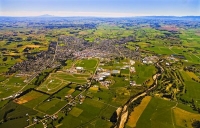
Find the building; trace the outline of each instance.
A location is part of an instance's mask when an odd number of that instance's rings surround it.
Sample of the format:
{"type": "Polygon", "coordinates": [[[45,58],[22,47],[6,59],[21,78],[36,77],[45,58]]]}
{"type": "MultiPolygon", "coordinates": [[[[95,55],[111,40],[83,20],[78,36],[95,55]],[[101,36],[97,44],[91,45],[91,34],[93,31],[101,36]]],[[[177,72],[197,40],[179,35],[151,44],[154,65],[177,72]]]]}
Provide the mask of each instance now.
{"type": "Polygon", "coordinates": [[[134,81],[130,81],[130,86],[136,86],[136,82],[134,81]]]}
{"type": "Polygon", "coordinates": [[[102,81],[105,79],[102,77],[101,77],[97,80],[102,81]]]}
{"type": "Polygon", "coordinates": [[[136,72],[135,67],[130,67],[130,72],[132,73],[136,72]]]}
{"type": "Polygon", "coordinates": [[[76,70],[83,70],[83,67],[76,67],[76,70]]]}
{"type": "Polygon", "coordinates": [[[103,72],[99,75],[102,75],[107,77],[111,75],[109,72],[103,72]]]}
{"type": "Polygon", "coordinates": [[[130,59],[130,64],[133,65],[135,64],[135,61],[131,60],[130,59]]]}
{"type": "Polygon", "coordinates": [[[111,74],[120,74],[120,70],[113,70],[112,69],[111,74]]]}

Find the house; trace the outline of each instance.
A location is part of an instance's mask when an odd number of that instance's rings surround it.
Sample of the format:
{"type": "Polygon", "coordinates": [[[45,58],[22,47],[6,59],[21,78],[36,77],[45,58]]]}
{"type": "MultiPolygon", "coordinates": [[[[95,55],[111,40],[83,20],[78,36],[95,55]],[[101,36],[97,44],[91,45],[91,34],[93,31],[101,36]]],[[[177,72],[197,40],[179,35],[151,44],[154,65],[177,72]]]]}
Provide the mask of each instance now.
{"type": "Polygon", "coordinates": [[[120,70],[113,70],[112,69],[111,74],[120,74],[120,70]]]}
{"type": "Polygon", "coordinates": [[[111,75],[109,72],[102,72],[101,75],[103,75],[107,77],[111,75]]]}
{"type": "Polygon", "coordinates": [[[83,70],[83,67],[76,67],[76,70],[83,70]]]}
{"type": "Polygon", "coordinates": [[[130,64],[133,65],[135,64],[135,61],[131,60],[130,59],[130,64]]]}
{"type": "Polygon", "coordinates": [[[135,67],[130,67],[130,72],[132,73],[136,72],[135,67]]]}
{"type": "Polygon", "coordinates": [[[166,66],[170,66],[171,65],[167,62],[166,61],[166,66]]]}
{"type": "Polygon", "coordinates": [[[105,79],[102,77],[101,77],[97,80],[102,81],[105,79]]]}
{"type": "Polygon", "coordinates": [[[134,81],[130,81],[130,86],[136,86],[136,82],[134,81]]]}
{"type": "Polygon", "coordinates": [[[143,60],[143,63],[146,64],[147,64],[147,61],[143,60]]]}

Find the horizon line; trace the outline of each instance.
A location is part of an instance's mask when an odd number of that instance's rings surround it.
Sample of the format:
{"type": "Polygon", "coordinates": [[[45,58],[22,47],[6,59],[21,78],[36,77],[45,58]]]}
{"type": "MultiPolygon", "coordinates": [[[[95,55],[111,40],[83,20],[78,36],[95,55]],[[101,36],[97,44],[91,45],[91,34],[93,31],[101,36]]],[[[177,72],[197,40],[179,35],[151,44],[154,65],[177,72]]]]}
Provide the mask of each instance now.
{"type": "Polygon", "coordinates": [[[61,11],[44,11],[40,12],[36,11],[23,11],[11,12],[7,11],[9,12],[0,12],[0,16],[9,17],[36,17],[44,15],[48,15],[46,17],[50,16],[59,17],[136,17],[153,16],[174,16],[178,17],[185,16],[200,16],[197,14],[183,14],[185,15],[177,14],[154,14],[156,13],[148,14],[142,13],[124,12],[79,12],[61,11]]]}
{"type": "Polygon", "coordinates": [[[104,18],[124,18],[139,17],[200,17],[199,15],[179,15],[181,16],[177,15],[145,15],[129,16],[99,16],[83,15],[72,15],[60,16],[56,15],[42,14],[44,15],[30,16],[32,15],[27,16],[23,15],[25,16],[21,15],[22,16],[9,15],[0,15],[0,17],[18,17],[20,18],[25,17],[29,18],[28,17],[32,18],[30,17],[34,17],[41,18],[39,17],[44,18],[49,18],[58,17],[62,18],[73,17],[89,17],[104,18]]]}

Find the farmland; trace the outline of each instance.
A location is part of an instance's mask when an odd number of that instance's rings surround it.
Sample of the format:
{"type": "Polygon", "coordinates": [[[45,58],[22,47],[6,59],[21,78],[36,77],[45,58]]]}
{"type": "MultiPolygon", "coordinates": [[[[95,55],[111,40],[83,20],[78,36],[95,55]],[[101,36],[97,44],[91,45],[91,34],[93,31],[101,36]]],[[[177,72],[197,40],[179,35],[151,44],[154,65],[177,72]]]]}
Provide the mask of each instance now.
{"type": "Polygon", "coordinates": [[[174,105],[175,107],[175,103],[169,101],[161,100],[163,99],[152,98],[151,100],[144,111],[143,112],[138,121],[136,125],[136,127],[141,127],[139,128],[147,127],[151,127],[155,128],[157,127],[170,128],[172,127],[173,128],[173,121],[172,123],[173,114],[171,113],[171,109],[174,105]]]}
{"type": "Polygon", "coordinates": [[[119,18],[83,18],[77,17],[71,18],[59,17],[61,18],[31,19],[14,19],[10,18],[2,20],[0,28],[0,127],[5,128],[10,127],[14,124],[20,128],[46,127],[73,128],[77,127],[102,128],[114,127],[118,128],[120,124],[119,120],[125,119],[124,124],[125,128],[132,128],[136,127],[141,128],[171,128],[188,127],[192,128],[195,122],[200,121],[200,85],[200,48],[199,24],[198,20],[188,20],[176,17],[175,19],[167,17],[119,18]],[[126,112],[120,113],[118,109],[125,107],[126,112]],[[127,119],[123,118],[123,114],[127,114],[127,119]],[[138,98],[136,98],[142,94],[145,94],[138,98]]]}
{"type": "Polygon", "coordinates": [[[0,98],[4,98],[11,95],[11,94],[15,93],[20,90],[24,85],[25,87],[25,83],[22,81],[26,80],[24,78],[13,76],[9,76],[11,77],[6,78],[1,82],[0,83],[1,87],[0,85],[0,91],[1,89],[0,93],[0,95],[1,93],[0,98]]]}
{"type": "Polygon", "coordinates": [[[151,97],[145,97],[142,101],[140,105],[135,108],[131,114],[127,123],[127,126],[132,127],[136,127],[136,124],[141,115],[150,101],[151,99],[151,97]]]}
{"type": "Polygon", "coordinates": [[[134,64],[137,66],[135,66],[136,70],[136,73],[134,73],[131,75],[132,79],[136,81],[136,83],[141,84],[148,79],[152,78],[152,76],[156,71],[155,67],[150,65],[151,66],[149,66],[139,63],[134,64]],[[143,72],[140,72],[141,70],[143,72]],[[137,72],[138,70],[139,72],[137,72]]]}

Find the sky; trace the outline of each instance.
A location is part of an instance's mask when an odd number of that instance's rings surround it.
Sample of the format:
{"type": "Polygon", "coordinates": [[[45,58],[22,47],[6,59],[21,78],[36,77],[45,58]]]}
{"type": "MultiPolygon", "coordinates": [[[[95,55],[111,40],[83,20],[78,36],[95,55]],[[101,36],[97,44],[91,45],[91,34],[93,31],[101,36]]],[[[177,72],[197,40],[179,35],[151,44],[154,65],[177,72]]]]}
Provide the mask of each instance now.
{"type": "Polygon", "coordinates": [[[57,16],[85,16],[108,17],[121,17],[142,16],[189,16],[187,15],[194,16],[200,16],[200,0],[0,0],[0,16],[37,16],[47,14],[57,16]]]}

